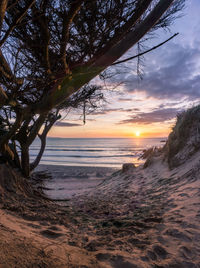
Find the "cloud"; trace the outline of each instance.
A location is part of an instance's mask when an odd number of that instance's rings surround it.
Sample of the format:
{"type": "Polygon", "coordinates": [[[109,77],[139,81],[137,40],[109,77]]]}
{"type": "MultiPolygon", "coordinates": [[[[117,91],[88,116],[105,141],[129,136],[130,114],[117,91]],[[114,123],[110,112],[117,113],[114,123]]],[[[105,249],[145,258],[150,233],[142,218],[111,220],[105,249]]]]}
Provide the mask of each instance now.
{"type": "Polygon", "coordinates": [[[134,101],[130,98],[118,98],[118,101],[123,102],[125,102],[134,101]]]}
{"type": "Polygon", "coordinates": [[[150,124],[154,123],[167,121],[172,119],[182,110],[175,108],[166,108],[162,109],[157,109],[151,112],[143,112],[139,113],[136,115],[131,115],[130,118],[120,121],[119,124],[131,124],[135,123],[150,124]]]}
{"type": "Polygon", "coordinates": [[[132,109],[128,109],[118,108],[108,108],[110,109],[106,109],[98,111],[93,112],[92,115],[101,115],[108,114],[114,112],[119,112],[132,111],[132,109]]]}
{"type": "Polygon", "coordinates": [[[93,112],[92,115],[101,115],[108,114],[114,112],[127,112],[140,111],[140,109],[138,108],[131,108],[127,109],[121,108],[108,108],[110,109],[106,109],[98,111],[93,112]]]}
{"type": "Polygon", "coordinates": [[[108,108],[110,109],[106,109],[95,111],[91,114],[94,115],[101,115],[108,114],[112,112],[117,112],[122,110],[122,108],[117,109],[119,108],[108,108]]]}
{"type": "MultiPolygon", "coordinates": [[[[145,73],[144,78],[138,85],[138,80],[136,76],[130,75],[126,82],[125,87],[128,92],[132,92],[141,91],[145,92],[148,96],[152,96],[159,99],[168,99],[188,97],[191,99],[200,98],[200,50],[196,48],[192,49],[185,48],[178,46],[170,46],[171,51],[165,53],[172,53],[169,55],[168,62],[164,65],[160,63],[158,57],[156,60],[157,67],[152,65],[152,70],[148,70],[146,74],[145,73]]],[[[164,56],[160,58],[165,58],[164,56]]]]}
{"type": "MultiPolygon", "coordinates": [[[[126,75],[120,74],[115,78],[115,82],[123,82],[124,89],[129,93],[144,92],[149,97],[153,97],[159,99],[178,99],[187,97],[190,100],[200,99],[200,40],[197,39],[191,43],[185,44],[180,43],[178,44],[172,41],[160,48],[150,53],[145,56],[144,65],[145,63],[143,80],[138,82],[138,78],[133,71],[135,62],[130,62],[126,75]]],[[[123,100],[122,96],[119,100],[123,100]]]]}
{"type": "Polygon", "coordinates": [[[59,121],[58,122],[57,121],[55,125],[61,127],[74,127],[81,126],[81,124],[67,122],[59,121]]]}
{"type": "MultiPolygon", "coordinates": [[[[166,108],[179,106],[180,105],[180,101],[176,101],[174,102],[168,102],[160,104],[158,107],[160,109],[166,108]]],[[[186,100],[187,102],[187,99],[186,100]]]]}

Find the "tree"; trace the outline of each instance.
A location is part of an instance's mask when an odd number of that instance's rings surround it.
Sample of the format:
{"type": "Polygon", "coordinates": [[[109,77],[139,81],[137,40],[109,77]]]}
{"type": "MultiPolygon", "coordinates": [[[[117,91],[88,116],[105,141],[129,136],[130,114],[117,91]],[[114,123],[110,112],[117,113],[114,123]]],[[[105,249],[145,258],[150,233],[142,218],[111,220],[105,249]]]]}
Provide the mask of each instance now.
{"type": "Polygon", "coordinates": [[[0,6],[0,32],[1,36],[0,43],[0,98],[1,116],[6,127],[6,131],[1,135],[0,150],[3,156],[14,165],[19,167],[25,176],[29,176],[30,170],[38,164],[45,147],[45,142],[41,142],[41,149],[34,163],[30,166],[29,155],[29,147],[38,135],[44,141],[49,130],[59,117],[59,112],[66,107],[72,107],[91,99],[96,94],[94,88],[84,88],[91,80],[115,62],[129,49],[139,42],[145,35],[162,27],[168,27],[183,6],[184,0],[72,0],[2,0],[0,6]],[[20,147],[21,154],[20,156],[16,146],[20,147]]]}

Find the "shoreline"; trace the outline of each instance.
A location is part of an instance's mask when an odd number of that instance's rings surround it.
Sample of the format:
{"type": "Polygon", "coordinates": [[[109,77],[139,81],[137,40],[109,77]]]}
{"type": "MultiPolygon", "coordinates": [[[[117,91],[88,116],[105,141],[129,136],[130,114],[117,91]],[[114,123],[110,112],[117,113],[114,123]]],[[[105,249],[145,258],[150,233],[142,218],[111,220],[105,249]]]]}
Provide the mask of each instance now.
{"type": "Polygon", "coordinates": [[[49,179],[44,179],[44,192],[50,199],[58,201],[66,200],[70,199],[75,196],[85,194],[92,191],[101,183],[102,183],[105,178],[110,176],[113,173],[119,170],[119,169],[104,167],[79,166],[75,166],[45,165],[41,164],[36,168],[35,172],[42,172],[47,173],[47,177],[49,174],[49,179]]]}
{"type": "Polygon", "coordinates": [[[87,169],[104,169],[111,170],[111,169],[115,170],[119,170],[120,168],[111,167],[103,166],[93,166],[85,165],[87,166],[75,165],[55,165],[45,164],[41,164],[34,170],[38,171],[36,170],[41,170],[46,168],[51,170],[52,172],[55,168],[64,169],[70,169],[74,168],[87,169]]]}
{"type": "MultiPolygon", "coordinates": [[[[97,139],[97,141],[79,139],[79,141],[74,140],[68,141],[64,139],[58,141],[55,139],[47,141],[47,146],[43,155],[41,162],[42,165],[66,166],[83,167],[104,167],[120,169],[123,163],[133,163],[137,166],[143,163],[143,162],[140,158],[144,150],[153,146],[161,146],[160,139],[140,139],[111,139],[107,140],[103,139],[97,139]]],[[[30,156],[31,160],[34,160],[40,148],[40,142],[35,142],[30,149],[30,156]]]]}

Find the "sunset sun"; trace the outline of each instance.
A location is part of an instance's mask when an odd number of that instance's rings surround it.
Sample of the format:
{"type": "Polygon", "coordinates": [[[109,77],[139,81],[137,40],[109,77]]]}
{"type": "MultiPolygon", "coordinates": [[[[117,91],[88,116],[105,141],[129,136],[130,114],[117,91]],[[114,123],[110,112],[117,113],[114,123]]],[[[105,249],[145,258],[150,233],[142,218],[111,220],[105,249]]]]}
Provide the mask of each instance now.
{"type": "Polygon", "coordinates": [[[138,138],[141,134],[140,131],[136,131],[135,134],[138,138]]]}

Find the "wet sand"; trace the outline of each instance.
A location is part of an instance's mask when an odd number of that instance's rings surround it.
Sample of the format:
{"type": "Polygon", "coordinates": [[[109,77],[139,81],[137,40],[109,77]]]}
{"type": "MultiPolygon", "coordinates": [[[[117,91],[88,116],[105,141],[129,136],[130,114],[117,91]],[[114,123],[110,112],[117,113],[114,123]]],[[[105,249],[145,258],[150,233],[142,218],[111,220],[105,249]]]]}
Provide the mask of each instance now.
{"type": "Polygon", "coordinates": [[[43,171],[50,175],[51,178],[45,182],[45,187],[44,191],[50,198],[58,200],[64,200],[69,199],[75,196],[79,196],[81,194],[86,194],[93,190],[107,177],[118,169],[113,168],[103,167],[98,167],[76,166],[64,166],[54,165],[50,166],[46,165],[40,165],[35,171],[43,171]]]}

